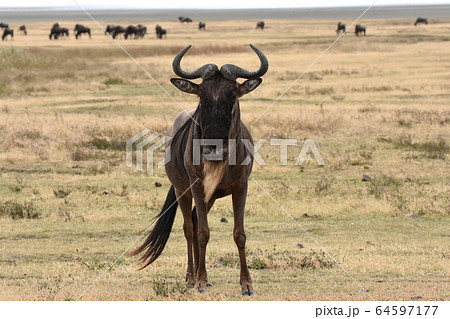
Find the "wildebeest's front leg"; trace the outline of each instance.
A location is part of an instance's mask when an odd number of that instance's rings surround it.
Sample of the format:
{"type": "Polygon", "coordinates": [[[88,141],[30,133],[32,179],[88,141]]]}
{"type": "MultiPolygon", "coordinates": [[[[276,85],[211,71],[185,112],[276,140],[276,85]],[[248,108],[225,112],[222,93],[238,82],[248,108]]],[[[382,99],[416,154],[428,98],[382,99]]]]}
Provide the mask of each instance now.
{"type": "MultiPolygon", "coordinates": [[[[192,212],[192,218],[194,229],[193,246],[194,258],[194,262],[195,274],[199,273],[198,272],[199,260],[199,252],[198,231],[198,222],[196,210],[196,206],[192,212]]],[[[207,208],[208,214],[214,203],[214,201],[210,201],[208,204],[207,208]]],[[[207,282],[207,287],[212,286],[211,284],[207,282]]]]}
{"type": "Polygon", "coordinates": [[[204,200],[204,193],[203,188],[201,183],[196,183],[192,188],[196,208],[198,225],[197,237],[199,250],[198,255],[198,262],[196,278],[196,283],[195,288],[200,292],[204,292],[207,286],[207,276],[205,260],[206,254],[206,250],[207,244],[209,240],[210,234],[207,218],[207,213],[208,207],[204,200]]]}
{"type": "Polygon", "coordinates": [[[248,181],[243,181],[233,186],[232,192],[232,196],[234,215],[234,229],[233,234],[234,240],[238,248],[240,260],[240,265],[241,269],[240,274],[240,281],[243,295],[253,295],[254,293],[251,277],[247,266],[245,250],[246,237],[244,229],[244,215],[247,192],[248,185],[248,181]]]}
{"type": "Polygon", "coordinates": [[[186,274],[186,279],[188,286],[194,286],[195,282],[195,272],[193,258],[193,249],[195,241],[196,234],[194,234],[194,226],[192,216],[192,196],[187,193],[183,195],[183,192],[176,190],[176,194],[180,208],[182,212],[184,220],[183,227],[184,233],[187,243],[188,264],[186,274]]]}

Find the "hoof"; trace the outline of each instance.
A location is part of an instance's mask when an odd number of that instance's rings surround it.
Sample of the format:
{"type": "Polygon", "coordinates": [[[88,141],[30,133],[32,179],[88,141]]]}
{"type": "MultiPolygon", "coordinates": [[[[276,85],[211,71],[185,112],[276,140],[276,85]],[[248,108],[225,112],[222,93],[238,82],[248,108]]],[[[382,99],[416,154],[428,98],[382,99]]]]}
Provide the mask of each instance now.
{"type": "Polygon", "coordinates": [[[206,290],[203,288],[199,288],[196,290],[200,293],[204,293],[206,290]]]}
{"type": "Polygon", "coordinates": [[[208,287],[213,287],[213,285],[211,283],[207,282],[206,285],[208,287]]]}
{"type": "Polygon", "coordinates": [[[243,290],[242,293],[243,296],[250,296],[254,295],[254,291],[252,290],[243,290]]]}

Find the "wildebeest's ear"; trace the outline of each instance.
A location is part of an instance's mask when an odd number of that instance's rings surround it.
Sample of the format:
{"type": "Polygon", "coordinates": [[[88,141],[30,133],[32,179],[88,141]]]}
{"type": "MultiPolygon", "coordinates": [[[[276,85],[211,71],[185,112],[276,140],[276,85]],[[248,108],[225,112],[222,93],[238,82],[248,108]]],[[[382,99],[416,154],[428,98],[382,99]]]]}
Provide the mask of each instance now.
{"type": "Polygon", "coordinates": [[[199,85],[187,80],[178,78],[174,78],[170,79],[171,83],[175,86],[180,90],[186,93],[199,95],[198,94],[198,91],[199,85]]]}
{"type": "Polygon", "coordinates": [[[258,87],[262,81],[262,79],[261,78],[258,78],[254,79],[250,79],[241,84],[240,85],[238,89],[238,96],[240,97],[252,91],[258,87]]]}

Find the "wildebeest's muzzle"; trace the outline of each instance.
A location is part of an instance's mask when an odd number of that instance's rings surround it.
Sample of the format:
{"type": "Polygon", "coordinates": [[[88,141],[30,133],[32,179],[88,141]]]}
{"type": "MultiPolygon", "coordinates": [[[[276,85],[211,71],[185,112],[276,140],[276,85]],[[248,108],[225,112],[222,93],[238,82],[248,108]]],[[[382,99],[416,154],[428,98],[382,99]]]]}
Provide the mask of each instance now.
{"type": "Polygon", "coordinates": [[[208,161],[224,161],[227,159],[228,155],[228,151],[227,147],[228,147],[226,140],[223,140],[217,139],[212,141],[215,143],[208,143],[208,145],[204,145],[202,151],[203,158],[208,161]]]}

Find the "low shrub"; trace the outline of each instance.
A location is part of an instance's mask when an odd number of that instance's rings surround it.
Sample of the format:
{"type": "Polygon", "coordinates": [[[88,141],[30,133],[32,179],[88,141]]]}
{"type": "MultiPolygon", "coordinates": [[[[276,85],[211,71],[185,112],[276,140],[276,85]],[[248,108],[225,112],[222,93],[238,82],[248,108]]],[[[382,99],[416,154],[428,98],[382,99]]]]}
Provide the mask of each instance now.
{"type": "Polygon", "coordinates": [[[42,212],[35,205],[32,201],[22,203],[18,201],[14,200],[9,200],[0,203],[0,216],[9,217],[13,219],[35,219],[40,217],[42,212]]]}

